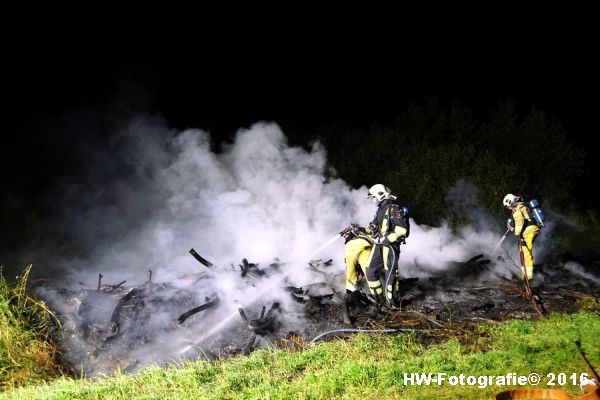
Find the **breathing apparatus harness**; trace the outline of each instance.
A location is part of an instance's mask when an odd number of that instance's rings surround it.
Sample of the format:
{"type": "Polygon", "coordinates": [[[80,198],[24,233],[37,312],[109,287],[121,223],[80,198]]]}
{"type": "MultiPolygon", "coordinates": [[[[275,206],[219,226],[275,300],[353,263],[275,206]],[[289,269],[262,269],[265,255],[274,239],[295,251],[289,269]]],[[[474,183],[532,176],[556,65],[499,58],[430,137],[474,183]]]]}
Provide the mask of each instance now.
{"type": "MultiPolygon", "coordinates": [[[[406,243],[405,239],[409,234],[408,207],[400,206],[393,201],[397,198],[394,196],[389,196],[386,200],[390,200],[391,203],[385,212],[384,218],[387,218],[386,232],[382,232],[379,225],[378,227],[374,220],[370,223],[369,227],[371,231],[371,236],[376,239],[373,244],[376,245],[383,245],[380,241],[381,238],[385,238],[391,229],[392,223],[392,214],[390,211],[394,205],[398,206],[402,212],[402,215],[406,224],[406,235],[399,241],[398,246],[406,243]]],[[[387,292],[390,282],[391,277],[397,273],[397,268],[398,256],[393,246],[388,246],[388,248],[392,254],[392,263],[386,281],[384,290],[387,298],[388,294],[387,292]]],[[[380,206],[381,202],[377,205],[380,206]]]]}

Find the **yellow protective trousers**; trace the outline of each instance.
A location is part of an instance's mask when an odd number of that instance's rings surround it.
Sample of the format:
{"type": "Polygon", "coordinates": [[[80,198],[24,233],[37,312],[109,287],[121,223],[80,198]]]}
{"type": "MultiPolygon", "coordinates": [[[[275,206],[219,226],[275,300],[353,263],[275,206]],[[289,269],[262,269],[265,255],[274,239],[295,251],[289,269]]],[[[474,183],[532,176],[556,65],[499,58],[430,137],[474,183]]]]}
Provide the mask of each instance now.
{"type": "Polygon", "coordinates": [[[366,268],[368,265],[368,261],[372,246],[366,239],[360,238],[355,238],[349,241],[345,245],[344,253],[346,268],[346,289],[350,291],[354,291],[358,290],[359,273],[361,273],[366,276],[366,268]]]}
{"type": "Polygon", "coordinates": [[[531,280],[533,277],[533,268],[534,264],[533,253],[533,244],[535,239],[540,231],[539,227],[535,225],[530,225],[525,228],[519,241],[519,247],[521,263],[522,269],[528,280],[531,280]]]}
{"type": "Polygon", "coordinates": [[[378,245],[371,251],[366,272],[367,281],[372,294],[376,295],[384,292],[381,284],[381,277],[384,281],[386,286],[386,298],[391,302],[394,295],[394,291],[399,289],[399,275],[397,266],[400,249],[399,244],[393,244],[389,246],[378,245]]]}

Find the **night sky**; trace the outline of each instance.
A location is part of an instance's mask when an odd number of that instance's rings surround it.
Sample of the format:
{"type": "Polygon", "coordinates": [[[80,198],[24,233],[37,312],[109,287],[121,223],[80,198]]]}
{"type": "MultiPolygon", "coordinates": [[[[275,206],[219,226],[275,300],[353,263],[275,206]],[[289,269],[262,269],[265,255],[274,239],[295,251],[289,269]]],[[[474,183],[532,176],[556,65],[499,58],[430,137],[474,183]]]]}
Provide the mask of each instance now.
{"type": "Polygon", "coordinates": [[[466,29],[459,35],[448,37],[442,30],[430,41],[411,41],[409,36],[383,41],[376,38],[363,38],[359,31],[345,38],[339,33],[325,40],[317,37],[306,38],[301,34],[282,44],[238,37],[219,45],[200,40],[194,48],[179,47],[163,53],[133,39],[113,52],[110,47],[94,48],[41,46],[32,51],[21,51],[8,58],[4,94],[8,101],[7,116],[2,134],[0,167],[5,200],[34,205],[36,196],[44,196],[56,176],[75,174],[81,161],[73,152],[72,139],[79,131],[91,138],[105,136],[114,122],[136,113],[160,114],[176,129],[198,128],[210,131],[216,143],[229,138],[239,128],[260,120],[275,121],[285,129],[316,127],[333,123],[365,127],[375,121],[390,123],[412,102],[421,103],[428,97],[436,97],[445,102],[456,99],[483,118],[498,101],[508,98],[518,101],[524,113],[533,105],[563,122],[571,139],[588,150],[586,174],[576,193],[583,206],[596,207],[600,202],[591,194],[600,177],[595,163],[600,152],[592,143],[597,132],[598,94],[598,63],[594,59],[598,49],[595,28],[584,21],[569,28],[557,23],[557,15],[543,23],[543,30],[533,26],[525,31],[514,32],[506,25],[489,40],[477,41],[478,31],[466,29]]]}

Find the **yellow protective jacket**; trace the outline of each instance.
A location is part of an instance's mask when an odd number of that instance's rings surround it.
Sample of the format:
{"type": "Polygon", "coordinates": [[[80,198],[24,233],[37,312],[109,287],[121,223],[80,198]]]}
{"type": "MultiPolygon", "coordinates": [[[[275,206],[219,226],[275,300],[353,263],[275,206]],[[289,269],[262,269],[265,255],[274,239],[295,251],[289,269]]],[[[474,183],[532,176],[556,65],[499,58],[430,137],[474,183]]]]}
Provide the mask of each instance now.
{"type": "Polygon", "coordinates": [[[514,221],[515,225],[514,232],[516,236],[520,237],[526,228],[531,225],[536,225],[529,213],[527,206],[522,202],[518,202],[515,206],[512,211],[512,217],[514,221]]]}

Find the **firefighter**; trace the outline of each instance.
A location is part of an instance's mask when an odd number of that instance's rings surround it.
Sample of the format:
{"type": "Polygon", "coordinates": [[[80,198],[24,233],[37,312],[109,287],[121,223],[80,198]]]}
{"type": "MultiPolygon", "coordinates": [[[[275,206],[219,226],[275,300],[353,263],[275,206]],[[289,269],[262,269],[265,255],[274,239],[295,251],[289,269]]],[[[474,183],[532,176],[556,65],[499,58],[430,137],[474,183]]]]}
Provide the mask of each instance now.
{"type": "Polygon", "coordinates": [[[365,306],[368,302],[365,295],[360,289],[358,284],[361,277],[366,275],[366,268],[368,260],[372,247],[372,240],[367,236],[365,228],[361,228],[356,224],[352,224],[344,234],[345,242],[344,255],[344,259],[346,266],[346,293],[344,299],[345,312],[344,316],[346,323],[353,323],[352,310],[356,307],[365,306]]]}
{"type": "Polygon", "coordinates": [[[345,236],[346,240],[344,251],[344,258],[346,266],[346,293],[349,294],[358,290],[358,282],[361,276],[366,276],[366,268],[372,245],[372,241],[367,237],[364,228],[351,231],[345,236]]]}
{"type": "Polygon", "coordinates": [[[397,292],[399,283],[398,264],[401,244],[408,233],[408,227],[403,209],[395,202],[396,198],[388,187],[377,183],[368,190],[368,197],[378,207],[375,216],[366,231],[373,241],[373,246],[368,258],[365,272],[370,291],[375,297],[379,304],[383,304],[386,299],[391,306],[398,306],[397,292]],[[380,282],[383,277],[384,285],[380,282]],[[384,297],[384,288],[386,293],[384,297]]]}
{"type": "Polygon", "coordinates": [[[519,249],[521,264],[521,268],[524,278],[529,280],[533,279],[533,244],[535,239],[539,233],[540,229],[532,218],[530,211],[527,206],[523,201],[521,197],[511,194],[507,194],[503,200],[504,207],[512,213],[512,222],[509,218],[508,228],[513,231],[518,240],[519,249]]]}

